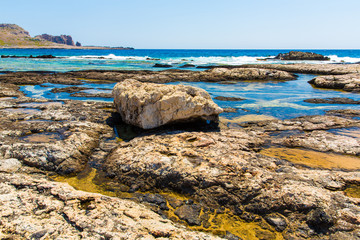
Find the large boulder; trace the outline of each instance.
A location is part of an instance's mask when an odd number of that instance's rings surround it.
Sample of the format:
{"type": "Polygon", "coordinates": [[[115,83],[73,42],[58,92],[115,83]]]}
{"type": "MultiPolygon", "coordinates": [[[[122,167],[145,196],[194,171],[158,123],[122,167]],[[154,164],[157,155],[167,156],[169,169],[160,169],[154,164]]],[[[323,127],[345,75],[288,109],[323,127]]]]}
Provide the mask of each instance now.
{"type": "Polygon", "coordinates": [[[330,58],[322,55],[310,52],[292,51],[291,51],[287,53],[281,53],[276,56],[275,59],[286,60],[315,60],[326,61],[330,60],[330,58]]]}
{"type": "Polygon", "coordinates": [[[212,119],[222,112],[223,110],[214,103],[208,93],[204,90],[190,86],[178,85],[165,85],[149,83],[142,83],[135,80],[129,79],[117,84],[113,89],[114,103],[115,107],[125,122],[145,129],[155,128],[166,124],[178,121],[189,120],[204,117],[207,119],[212,119]]]}

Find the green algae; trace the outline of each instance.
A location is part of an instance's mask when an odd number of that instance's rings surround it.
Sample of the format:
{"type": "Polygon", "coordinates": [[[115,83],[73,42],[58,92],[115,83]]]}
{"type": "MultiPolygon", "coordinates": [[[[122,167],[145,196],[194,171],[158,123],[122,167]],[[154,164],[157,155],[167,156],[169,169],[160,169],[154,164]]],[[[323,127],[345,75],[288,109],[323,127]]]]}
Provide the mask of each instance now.
{"type": "MultiPolygon", "coordinates": [[[[262,219],[257,222],[246,222],[238,216],[232,213],[231,209],[216,209],[214,210],[202,207],[199,218],[203,220],[200,226],[190,226],[185,221],[180,219],[175,213],[177,207],[171,204],[170,201],[177,201],[181,203],[191,200],[189,197],[172,192],[160,192],[159,194],[166,199],[166,204],[169,210],[163,211],[163,214],[173,221],[181,223],[193,230],[207,232],[220,236],[226,236],[230,233],[243,239],[252,240],[264,239],[275,240],[279,240],[283,239],[282,234],[278,232],[264,220],[262,219]]],[[[85,170],[76,176],[52,176],[51,179],[61,182],[65,182],[74,187],[75,189],[90,192],[97,193],[109,196],[135,200],[136,196],[143,195],[147,193],[154,194],[150,192],[136,193],[132,193],[126,192],[130,189],[125,185],[113,182],[105,177],[104,173],[88,166],[85,170]]]]}
{"type": "Polygon", "coordinates": [[[313,168],[331,169],[360,170],[360,158],[358,157],[338,154],[330,153],[319,152],[311,150],[308,150],[293,148],[272,147],[270,148],[261,150],[260,153],[267,156],[274,157],[289,161],[296,164],[303,165],[313,168]]]}
{"type": "Polygon", "coordinates": [[[352,184],[348,186],[344,191],[345,195],[349,196],[350,197],[356,198],[360,198],[360,185],[352,184]]]}

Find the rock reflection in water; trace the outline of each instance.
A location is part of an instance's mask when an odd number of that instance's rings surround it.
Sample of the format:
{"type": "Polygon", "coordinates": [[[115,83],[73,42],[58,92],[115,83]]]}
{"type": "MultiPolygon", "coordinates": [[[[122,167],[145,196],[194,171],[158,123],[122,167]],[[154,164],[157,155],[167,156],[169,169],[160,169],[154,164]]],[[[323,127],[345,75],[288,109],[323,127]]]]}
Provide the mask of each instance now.
{"type": "Polygon", "coordinates": [[[39,143],[48,143],[55,142],[61,140],[63,140],[63,136],[59,133],[53,132],[46,132],[44,133],[37,133],[28,135],[21,138],[21,140],[26,141],[24,142],[39,143]]]}

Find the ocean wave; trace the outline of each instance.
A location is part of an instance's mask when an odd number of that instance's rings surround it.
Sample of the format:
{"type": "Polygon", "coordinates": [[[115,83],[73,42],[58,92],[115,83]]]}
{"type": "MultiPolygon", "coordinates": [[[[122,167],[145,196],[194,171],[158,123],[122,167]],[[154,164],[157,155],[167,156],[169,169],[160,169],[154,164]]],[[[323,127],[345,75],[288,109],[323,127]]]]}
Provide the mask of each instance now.
{"type": "Polygon", "coordinates": [[[326,56],[330,58],[330,61],[340,63],[355,63],[360,62],[360,58],[346,57],[339,57],[336,55],[328,55],[330,56],[326,56]]]}
{"type": "Polygon", "coordinates": [[[235,65],[248,64],[271,63],[320,63],[353,63],[360,62],[360,58],[348,57],[339,57],[336,55],[329,55],[330,61],[283,61],[272,59],[276,56],[259,56],[255,57],[251,56],[228,56],[224,57],[220,56],[186,57],[186,58],[181,57],[173,58],[155,58],[147,56],[117,56],[114,54],[107,55],[94,55],[74,56],[70,56],[66,58],[76,60],[104,60],[127,61],[150,61],[162,63],[162,64],[179,65],[187,63],[201,66],[204,65],[235,65]]]}
{"type": "Polygon", "coordinates": [[[216,64],[233,65],[237,65],[251,63],[256,63],[263,62],[266,58],[270,58],[268,57],[259,57],[241,56],[235,57],[233,56],[229,57],[209,56],[207,57],[190,57],[183,59],[174,58],[170,59],[164,59],[163,58],[162,63],[170,64],[174,64],[189,63],[196,65],[207,65],[216,64]]]}

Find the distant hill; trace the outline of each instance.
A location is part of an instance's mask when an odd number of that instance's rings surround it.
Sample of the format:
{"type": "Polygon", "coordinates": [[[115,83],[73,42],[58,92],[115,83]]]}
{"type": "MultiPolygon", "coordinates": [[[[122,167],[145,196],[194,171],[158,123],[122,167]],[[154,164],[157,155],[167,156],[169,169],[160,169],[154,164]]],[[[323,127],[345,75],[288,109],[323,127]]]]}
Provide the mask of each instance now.
{"type": "Polygon", "coordinates": [[[34,38],[30,36],[29,32],[25,30],[21,27],[15,24],[0,24],[0,47],[55,47],[59,47],[59,44],[44,40],[40,38],[34,38]]]}
{"type": "Polygon", "coordinates": [[[80,43],[78,42],[75,43],[70,35],[66,35],[54,36],[48,34],[44,34],[33,37],[30,36],[29,32],[25,30],[21,27],[15,24],[0,24],[0,48],[64,48],[97,49],[132,49],[134,48],[113,47],[98,47],[96,46],[82,47],[80,43]]]}

